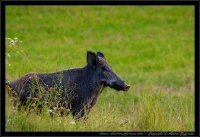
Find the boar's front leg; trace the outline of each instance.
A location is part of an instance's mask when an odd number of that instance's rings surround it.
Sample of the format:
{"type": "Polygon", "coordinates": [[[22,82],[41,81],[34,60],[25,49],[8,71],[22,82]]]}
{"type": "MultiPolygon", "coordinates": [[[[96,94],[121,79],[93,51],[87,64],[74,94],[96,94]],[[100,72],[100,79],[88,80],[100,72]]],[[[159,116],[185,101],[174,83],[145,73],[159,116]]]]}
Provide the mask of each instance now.
{"type": "Polygon", "coordinates": [[[79,119],[83,118],[85,115],[85,110],[83,106],[79,104],[82,104],[77,102],[73,104],[72,103],[71,110],[72,114],[74,118],[78,120],[79,119]]]}

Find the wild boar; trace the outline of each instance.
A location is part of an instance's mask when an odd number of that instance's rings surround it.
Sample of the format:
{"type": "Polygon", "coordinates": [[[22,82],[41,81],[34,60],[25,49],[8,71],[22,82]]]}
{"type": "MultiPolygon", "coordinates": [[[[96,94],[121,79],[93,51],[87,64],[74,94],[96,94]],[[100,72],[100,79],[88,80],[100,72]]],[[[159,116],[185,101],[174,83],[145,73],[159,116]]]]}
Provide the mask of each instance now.
{"type": "Polygon", "coordinates": [[[122,90],[123,91],[129,91],[130,86],[125,83],[120,77],[115,74],[111,67],[107,64],[106,59],[103,53],[99,52],[95,53],[87,50],[87,64],[82,68],[69,69],[62,71],[50,73],[29,73],[24,76],[13,82],[5,83],[10,86],[11,92],[16,92],[17,95],[22,103],[26,103],[28,97],[39,97],[39,91],[46,91],[41,94],[47,94],[51,88],[55,88],[60,91],[61,101],[62,106],[70,110],[70,111],[75,118],[78,119],[87,115],[91,109],[95,104],[100,94],[104,88],[108,86],[118,91],[122,90]]]}

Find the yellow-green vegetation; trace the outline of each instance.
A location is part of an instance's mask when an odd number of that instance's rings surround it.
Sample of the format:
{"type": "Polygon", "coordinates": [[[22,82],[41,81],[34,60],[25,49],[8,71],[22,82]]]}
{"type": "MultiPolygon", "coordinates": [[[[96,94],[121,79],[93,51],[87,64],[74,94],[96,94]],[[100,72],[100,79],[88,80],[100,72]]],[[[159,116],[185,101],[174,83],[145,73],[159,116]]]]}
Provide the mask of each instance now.
{"type": "Polygon", "coordinates": [[[115,72],[125,81],[132,86],[128,92],[118,92],[109,88],[105,89],[98,99],[97,103],[91,111],[88,120],[72,123],[73,119],[71,115],[67,117],[54,116],[52,117],[45,111],[40,114],[33,113],[27,114],[27,111],[18,111],[12,104],[11,98],[6,95],[6,131],[194,131],[194,7],[190,6],[6,6],[6,37],[11,38],[18,37],[22,42],[11,51],[6,44],[6,51],[9,51],[10,56],[7,60],[6,69],[6,76],[8,80],[12,81],[29,72],[49,72],[72,68],[81,67],[86,64],[86,50],[103,52],[115,72]]]}

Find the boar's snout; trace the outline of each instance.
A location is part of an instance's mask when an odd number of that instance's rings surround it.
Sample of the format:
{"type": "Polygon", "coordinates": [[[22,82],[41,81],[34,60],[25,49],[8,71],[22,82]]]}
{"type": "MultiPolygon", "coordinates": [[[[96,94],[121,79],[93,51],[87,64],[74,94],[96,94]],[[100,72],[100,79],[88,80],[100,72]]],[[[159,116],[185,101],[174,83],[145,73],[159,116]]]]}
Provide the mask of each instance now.
{"type": "Polygon", "coordinates": [[[123,90],[126,91],[128,91],[130,87],[130,85],[126,85],[126,83],[123,90]]]}
{"type": "Polygon", "coordinates": [[[116,90],[120,91],[120,90],[124,91],[128,91],[130,87],[130,86],[125,83],[126,82],[120,81],[116,81],[112,83],[112,86],[109,85],[110,87],[115,89],[116,90]]]}

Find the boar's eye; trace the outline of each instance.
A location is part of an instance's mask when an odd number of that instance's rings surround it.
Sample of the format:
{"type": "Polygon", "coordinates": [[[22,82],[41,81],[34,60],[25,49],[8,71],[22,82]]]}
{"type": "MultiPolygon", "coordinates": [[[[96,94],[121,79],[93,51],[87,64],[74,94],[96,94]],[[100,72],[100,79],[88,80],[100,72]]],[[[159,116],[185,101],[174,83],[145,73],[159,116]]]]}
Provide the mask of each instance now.
{"type": "Polygon", "coordinates": [[[104,71],[108,71],[109,70],[105,67],[102,67],[103,72],[104,71]]]}

